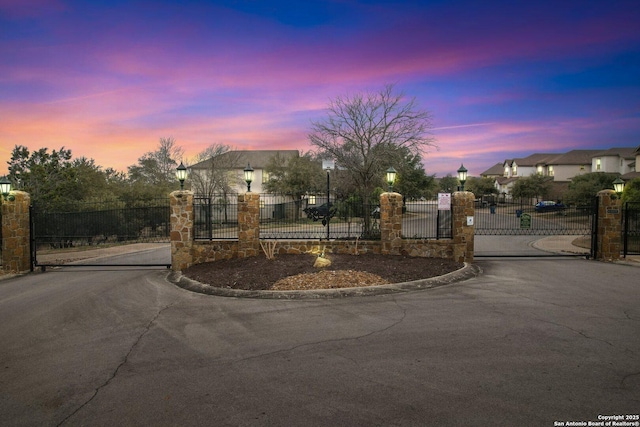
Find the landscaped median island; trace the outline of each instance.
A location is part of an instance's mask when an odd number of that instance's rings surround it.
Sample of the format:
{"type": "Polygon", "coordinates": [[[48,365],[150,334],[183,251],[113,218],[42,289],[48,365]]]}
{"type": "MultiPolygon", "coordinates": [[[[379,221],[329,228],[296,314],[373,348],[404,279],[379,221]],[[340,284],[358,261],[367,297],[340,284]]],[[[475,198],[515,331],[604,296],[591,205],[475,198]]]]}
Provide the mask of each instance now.
{"type": "MultiPolygon", "coordinates": [[[[240,295],[242,291],[297,291],[337,289],[370,287],[380,285],[410,282],[443,276],[465,269],[466,265],[447,259],[369,254],[352,255],[346,254],[327,254],[326,258],[331,261],[331,266],[319,268],[313,267],[318,255],[308,254],[296,255],[282,254],[270,259],[263,255],[247,258],[228,259],[194,265],[182,271],[182,276],[209,288],[211,292],[201,289],[204,293],[218,293],[215,289],[240,291],[229,295],[240,295]]],[[[467,275],[477,275],[477,269],[471,268],[467,275]]],[[[269,292],[261,292],[262,296],[269,292]]]]}

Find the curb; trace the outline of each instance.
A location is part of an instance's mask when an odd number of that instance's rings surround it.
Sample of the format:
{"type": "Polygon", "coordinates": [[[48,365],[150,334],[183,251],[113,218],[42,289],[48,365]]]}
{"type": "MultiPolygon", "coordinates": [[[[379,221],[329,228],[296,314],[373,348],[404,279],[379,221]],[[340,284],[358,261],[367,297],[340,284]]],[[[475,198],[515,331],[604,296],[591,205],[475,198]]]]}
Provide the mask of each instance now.
{"type": "Polygon", "coordinates": [[[209,295],[240,298],[271,299],[322,299],[402,293],[438,287],[466,280],[478,276],[482,271],[477,265],[465,263],[463,268],[444,275],[431,278],[399,283],[362,287],[293,291],[243,290],[224,288],[219,288],[198,282],[184,276],[179,272],[170,272],[167,280],[188,291],[209,295]]]}

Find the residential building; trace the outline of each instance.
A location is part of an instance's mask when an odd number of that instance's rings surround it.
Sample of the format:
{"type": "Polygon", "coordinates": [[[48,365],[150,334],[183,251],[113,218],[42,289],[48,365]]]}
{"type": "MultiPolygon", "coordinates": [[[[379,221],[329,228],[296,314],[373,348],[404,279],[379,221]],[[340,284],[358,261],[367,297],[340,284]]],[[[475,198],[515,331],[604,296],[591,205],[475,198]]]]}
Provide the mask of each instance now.
{"type": "Polygon", "coordinates": [[[270,180],[265,168],[275,156],[280,156],[286,161],[293,157],[299,157],[299,150],[232,150],[224,153],[212,159],[208,159],[193,165],[189,169],[190,174],[197,174],[202,179],[206,179],[205,174],[213,167],[215,167],[226,170],[229,175],[228,180],[232,192],[243,193],[247,191],[247,185],[244,179],[244,169],[250,166],[253,170],[253,180],[251,184],[251,191],[257,193],[265,193],[264,184],[270,180]]]}
{"type": "Polygon", "coordinates": [[[631,147],[613,148],[605,150],[574,150],[564,153],[535,153],[524,158],[508,159],[501,164],[497,164],[481,174],[481,176],[496,177],[495,185],[499,192],[509,194],[513,185],[519,178],[538,174],[551,177],[559,190],[564,187],[576,176],[592,172],[619,173],[625,181],[640,176],[636,166],[640,164],[640,146],[635,148],[631,147]],[[502,169],[500,174],[497,170],[502,169]]]}

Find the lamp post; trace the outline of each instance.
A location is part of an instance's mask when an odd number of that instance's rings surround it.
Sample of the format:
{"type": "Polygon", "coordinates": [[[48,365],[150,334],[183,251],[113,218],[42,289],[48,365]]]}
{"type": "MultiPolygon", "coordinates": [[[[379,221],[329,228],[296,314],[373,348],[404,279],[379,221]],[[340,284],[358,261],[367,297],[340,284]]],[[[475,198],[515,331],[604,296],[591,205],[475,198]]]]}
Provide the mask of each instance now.
{"type": "Polygon", "coordinates": [[[458,178],[461,184],[461,191],[464,191],[464,185],[467,179],[467,174],[468,170],[465,168],[463,164],[461,164],[461,167],[457,170],[458,176],[458,178]]]}
{"type": "Polygon", "coordinates": [[[397,172],[393,167],[390,167],[386,172],[386,178],[388,185],[388,191],[392,193],[393,188],[393,184],[396,178],[397,172]]]}
{"type": "Polygon", "coordinates": [[[0,192],[5,201],[14,201],[15,197],[14,196],[9,194],[11,190],[11,181],[5,176],[0,179],[0,192]]]}
{"type": "Polygon", "coordinates": [[[251,191],[250,187],[254,177],[254,170],[255,169],[251,168],[249,162],[247,166],[244,170],[244,178],[247,184],[247,192],[251,192],[251,191]]]}
{"type": "Polygon", "coordinates": [[[187,176],[187,168],[183,165],[182,161],[178,167],[177,166],[176,173],[176,178],[179,180],[180,184],[180,191],[184,190],[184,181],[186,180],[187,176]]]}
{"type": "Polygon", "coordinates": [[[330,237],[330,213],[331,209],[330,198],[330,172],[334,167],[334,160],[323,160],[322,165],[327,174],[327,213],[325,217],[326,224],[327,230],[327,241],[330,237]]]}
{"type": "Polygon", "coordinates": [[[613,181],[613,186],[616,193],[620,196],[624,189],[625,183],[619,176],[616,180],[613,181]]]}

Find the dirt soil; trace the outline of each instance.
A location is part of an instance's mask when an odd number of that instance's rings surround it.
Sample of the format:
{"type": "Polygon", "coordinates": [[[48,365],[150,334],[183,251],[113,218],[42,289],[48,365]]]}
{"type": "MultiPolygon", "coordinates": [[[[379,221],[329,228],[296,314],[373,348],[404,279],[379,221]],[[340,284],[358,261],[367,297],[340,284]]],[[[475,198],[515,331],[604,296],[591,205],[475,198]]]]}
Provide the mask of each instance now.
{"type": "Polygon", "coordinates": [[[182,275],[202,283],[221,288],[247,290],[295,290],[326,289],[367,286],[410,281],[440,276],[462,268],[462,264],[446,259],[427,258],[365,254],[358,255],[334,254],[326,255],[332,265],[322,268],[313,267],[317,255],[308,254],[304,255],[276,255],[275,259],[269,260],[263,255],[251,258],[224,260],[196,265],[184,270],[182,275]]]}

